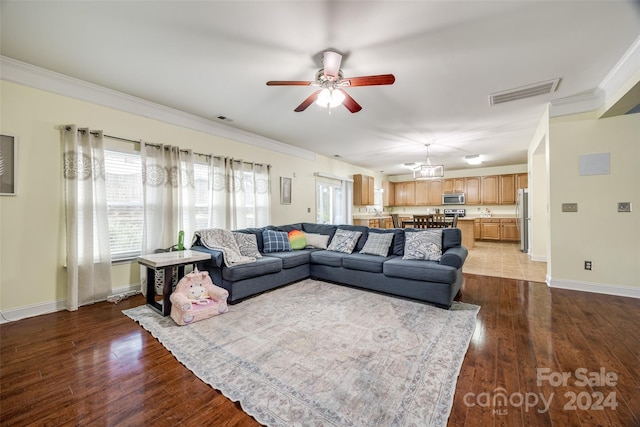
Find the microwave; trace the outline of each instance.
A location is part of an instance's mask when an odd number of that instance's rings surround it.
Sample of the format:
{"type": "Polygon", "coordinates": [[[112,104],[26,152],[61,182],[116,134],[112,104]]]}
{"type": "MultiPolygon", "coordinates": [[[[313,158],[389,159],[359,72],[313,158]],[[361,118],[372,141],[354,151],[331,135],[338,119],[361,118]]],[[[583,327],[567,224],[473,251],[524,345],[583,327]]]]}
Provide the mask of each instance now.
{"type": "Polygon", "coordinates": [[[464,205],[465,203],[465,194],[463,193],[452,193],[450,194],[443,194],[442,197],[442,204],[445,205],[464,205]]]}

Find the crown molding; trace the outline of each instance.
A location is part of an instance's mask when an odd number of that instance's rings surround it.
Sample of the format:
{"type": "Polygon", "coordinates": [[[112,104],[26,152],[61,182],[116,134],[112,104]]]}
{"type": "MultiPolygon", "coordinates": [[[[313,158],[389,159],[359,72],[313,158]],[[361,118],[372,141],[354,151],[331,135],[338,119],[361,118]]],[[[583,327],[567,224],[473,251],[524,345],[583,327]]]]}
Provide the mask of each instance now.
{"type": "Polygon", "coordinates": [[[640,69],[640,38],[639,36],[621,58],[597,87],[589,91],[552,101],[550,104],[550,117],[555,117],[592,111],[596,111],[604,107],[606,103],[614,103],[612,97],[620,95],[620,91],[628,82],[640,69]]]}
{"type": "Polygon", "coordinates": [[[46,91],[152,119],[202,132],[216,136],[308,160],[315,161],[317,155],[313,152],[289,145],[282,142],[228,126],[199,116],[168,107],[84,81],[0,55],[0,79],[46,91]]]}
{"type": "Polygon", "coordinates": [[[605,100],[610,102],[610,97],[616,94],[640,69],[640,36],[639,36],[618,62],[600,84],[599,87],[605,94],[605,100]]]}

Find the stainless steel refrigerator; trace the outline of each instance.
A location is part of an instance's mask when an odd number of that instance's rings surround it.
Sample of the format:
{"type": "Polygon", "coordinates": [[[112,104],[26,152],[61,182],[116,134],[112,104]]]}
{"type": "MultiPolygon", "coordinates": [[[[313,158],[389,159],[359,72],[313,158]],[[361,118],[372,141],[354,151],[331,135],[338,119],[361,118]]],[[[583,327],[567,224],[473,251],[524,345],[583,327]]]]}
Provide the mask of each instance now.
{"type": "Polygon", "coordinates": [[[528,193],[528,189],[518,189],[516,204],[516,213],[517,223],[520,233],[520,250],[525,253],[528,252],[529,246],[529,224],[528,193]]]}

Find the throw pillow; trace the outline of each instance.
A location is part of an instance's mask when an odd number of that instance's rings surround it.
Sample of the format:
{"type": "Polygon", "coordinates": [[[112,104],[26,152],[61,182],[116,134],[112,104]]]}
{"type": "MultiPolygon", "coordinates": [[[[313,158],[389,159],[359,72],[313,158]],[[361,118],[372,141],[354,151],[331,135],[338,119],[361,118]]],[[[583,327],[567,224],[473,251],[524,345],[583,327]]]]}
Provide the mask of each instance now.
{"type": "Polygon", "coordinates": [[[244,256],[259,258],[263,257],[258,250],[257,239],[256,235],[248,233],[236,232],[232,232],[235,240],[239,247],[240,253],[244,256]]]}
{"type": "Polygon", "coordinates": [[[293,230],[288,232],[288,238],[290,243],[291,249],[295,250],[304,249],[306,245],[306,240],[305,233],[299,230],[293,230]]]}
{"type": "Polygon", "coordinates": [[[305,231],[306,245],[307,248],[312,248],[327,249],[329,237],[329,235],[318,234],[314,233],[306,233],[305,231]]]}
{"type": "Polygon", "coordinates": [[[288,233],[283,231],[267,230],[263,230],[262,235],[263,233],[264,250],[263,248],[263,253],[284,252],[292,251],[291,249],[288,237],[288,233]]]}
{"type": "Polygon", "coordinates": [[[403,259],[427,260],[436,261],[440,261],[442,254],[442,229],[431,229],[417,232],[405,232],[405,246],[403,259]]]}
{"type": "Polygon", "coordinates": [[[387,257],[389,250],[393,237],[393,233],[369,233],[368,237],[365,243],[363,249],[359,252],[362,254],[369,254],[387,257]]]}
{"type": "Polygon", "coordinates": [[[327,250],[351,254],[363,232],[357,231],[353,231],[341,229],[338,229],[335,234],[331,242],[327,248],[327,250]]]}

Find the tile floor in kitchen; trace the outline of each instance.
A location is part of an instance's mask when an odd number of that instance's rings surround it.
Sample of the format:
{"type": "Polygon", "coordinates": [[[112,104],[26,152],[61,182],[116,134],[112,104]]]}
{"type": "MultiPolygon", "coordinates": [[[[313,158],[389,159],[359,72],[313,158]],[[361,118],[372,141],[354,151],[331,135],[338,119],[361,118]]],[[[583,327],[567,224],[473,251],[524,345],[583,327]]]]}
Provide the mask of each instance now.
{"type": "Polygon", "coordinates": [[[469,250],[469,254],[462,269],[464,273],[542,282],[545,282],[547,265],[546,262],[541,262],[531,261],[528,254],[521,253],[519,243],[476,241],[474,248],[469,250]]]}

